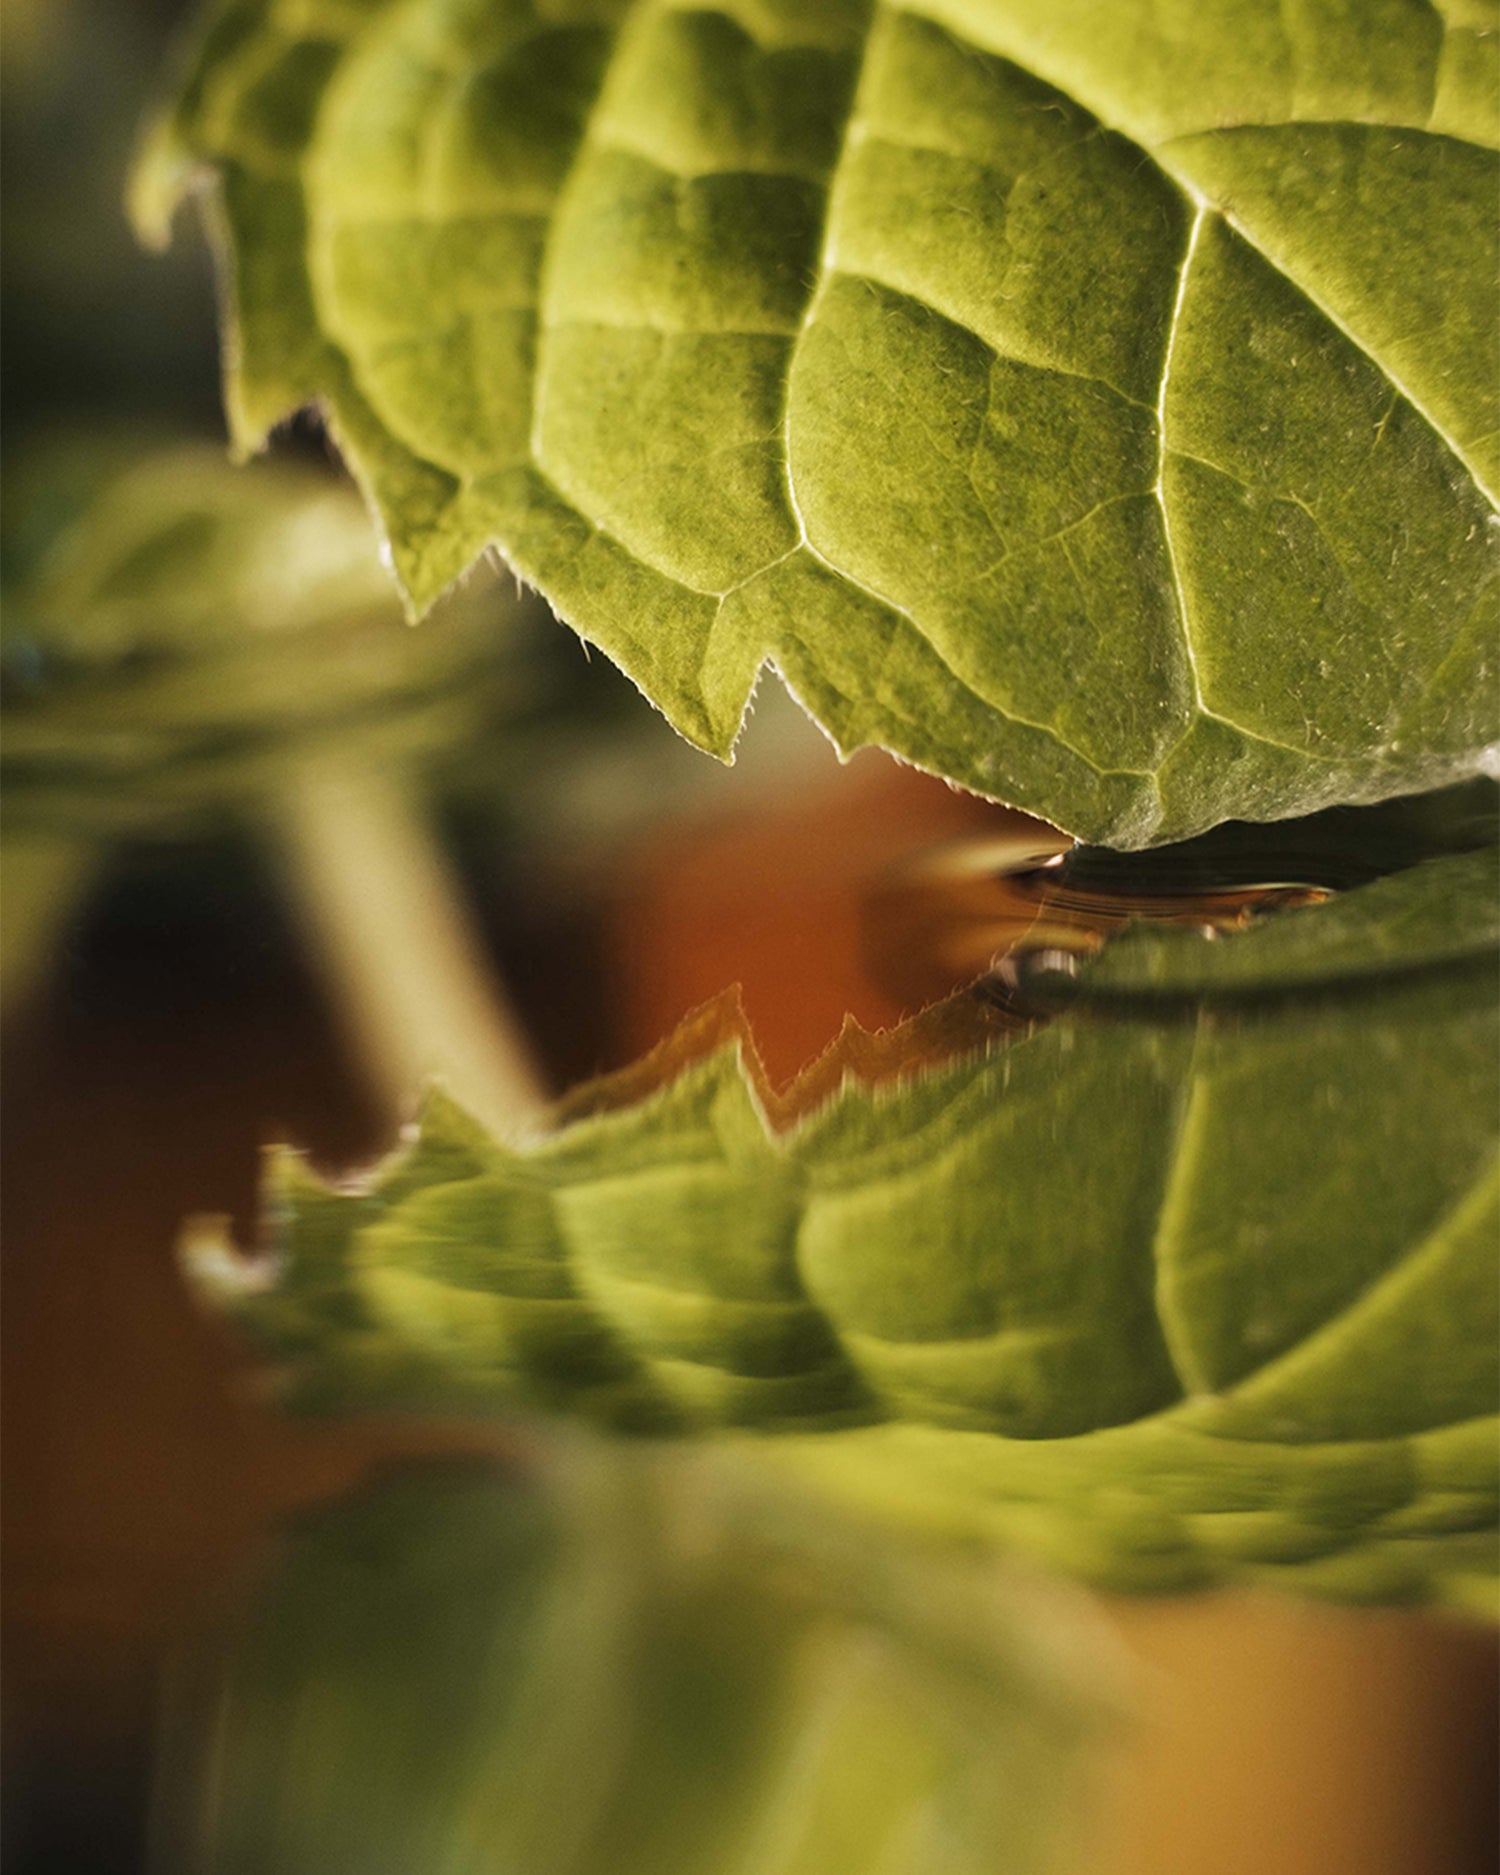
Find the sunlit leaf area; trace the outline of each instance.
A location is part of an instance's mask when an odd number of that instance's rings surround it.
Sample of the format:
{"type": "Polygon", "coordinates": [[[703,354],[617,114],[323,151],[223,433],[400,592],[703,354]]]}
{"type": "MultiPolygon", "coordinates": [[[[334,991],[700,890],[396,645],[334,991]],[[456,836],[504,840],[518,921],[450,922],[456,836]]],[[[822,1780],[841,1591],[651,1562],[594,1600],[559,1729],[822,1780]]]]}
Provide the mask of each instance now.
{"type": "Polygon", "coordinates": [[[1500,523],[1500,7],[1467,0],[2,0],[4,497],[0,520],[0,1011],[4,1024],[4,1866],[24,1875],[1470,1875],[1500,1859],[1500,523]]]}

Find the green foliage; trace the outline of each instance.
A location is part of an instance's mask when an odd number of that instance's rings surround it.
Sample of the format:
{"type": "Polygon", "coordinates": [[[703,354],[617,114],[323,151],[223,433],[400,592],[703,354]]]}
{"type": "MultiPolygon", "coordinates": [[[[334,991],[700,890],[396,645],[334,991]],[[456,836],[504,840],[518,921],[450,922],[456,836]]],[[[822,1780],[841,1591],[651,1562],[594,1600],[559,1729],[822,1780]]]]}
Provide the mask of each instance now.
{"type": "Polygon", "coordinates": [[[520,729],[537,675],[515,629],[516,607],[479,576],[445,601],[421,633],[409,630],[358,497],[328,471],[279,463],[238,470],[208,445],[154,448],[101,435],[32,450],[8,485],[4,538],[6,586],[0,657],[0,783],[6,806],[0,853],[0,994],[8,1001],[26,990],[108,854],[122,841],[221,832],[228,820],[258,822],[307,760],[372,760],[423,769],[456,768],[499,719],[520,729]]]}
{"type": "Polygon", "coordinates": [[[701,746],[727,754],[761,665],[770,661],[843,749],[871,743],[1119,847],[1180,838],[1225,817],[1277,819],[1338,800],[1373,800],[1471,773],[1494,735],[1496,413],[1496,16],[1489,4],[1243,0],[917,0],[903,9],[844,1],[380,0],[291,11],[268,0],[232,0],[215,13],[137,172],[136,219],[153,238],[204,169],[230,288],[229,405],[236,445],[249,451],[290,408],[317,400],[381,517],[405,591],[422,610],[492,541],[701,746]]]}
{"type": "Polygon", "coordinates": [[[1137,929],[1080,976],[1077,1009],[1015,1041],[876,1088],[853,1080],[782,1134],[768,1127],[740,1037],[662,1070],[637,1099],[604,1086],[589,1113],[523,1149],[502,1146],[435,1094],[412,1145],[359,1185],[323,1186],[291,1152],[273,1158],[268,1181],[269,1259],[245,1264],[200,1229],[191,1266],[294,1371],[309,1405],[516,1403],[567,1410],[631,1430],[714,1432],[894,1510],[998,1537],[1101,1582],[1149,1589],[1243,1577],[1357,1596],[1469,1596],[1495,1570],[1498,1350],[1494,847],[1438,859],[1231,938],[1137,929]]]}
{"type": "Polygon", "coordinates": [[[440,1875],[826,1875],[1029,1875],[1054,1866],[1078,1805],[1078,1752],[1103,1719],[1099,1641],[1065,1596],[1012,1583],[984,1559],[905,1541],[877,1545],[806,1500],[755,1493],[730,1467],[570,1449],[543,1477],[509,1478],[482,1467],[406,1476],[304,1523],[238,1634],[210,1727],[194,1712],[184,1761],[165,1765],[177,1859],[206,1875],[359,1875],[386,1868],[440,1875]]]}
{"type": "MultiPolygon", "coordinates": [[[[7,838],[70,838],[176,824],[262,795],[285,780],[289,760],[355,746],[391,759],[462,741],[484,715],[514,701],[520,679],[494,652],[505,625],[501,605],[458,594],[422,634],[408,630],[380,562],[369,522],[353,492],[327,474],[280,464],[239,471],[208,446],[178,446],[114,462],[103,449],[77,511],[30,560],[7,599],[3,653],[3,781],[7,838]]],[[[46,509],[51,483],[90,478],[70,463],[34,474],[46,509]]]]}

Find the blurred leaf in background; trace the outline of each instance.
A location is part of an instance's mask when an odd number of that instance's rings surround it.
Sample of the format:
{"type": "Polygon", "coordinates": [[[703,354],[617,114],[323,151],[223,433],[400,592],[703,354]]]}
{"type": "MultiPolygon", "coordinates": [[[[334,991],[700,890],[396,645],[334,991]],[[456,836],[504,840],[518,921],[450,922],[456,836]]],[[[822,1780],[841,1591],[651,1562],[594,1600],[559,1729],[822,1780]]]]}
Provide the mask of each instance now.
{"type": "Polygon", "coordinates": [[[697,1453],[564,1445],[561,1462],[520,1478],[470,1466],[411,1473],[304,1519],[230,1637],[226,1663],[203,1656],[198,1680],[179,1683],[176,1750],[166,1751],[159,1786],[159,1867],[179,1875],[494,1875],[1042,1875],[1081,1840],[1085,1755],[1112,1718],[1120,1663],[1100,1624],[1064,1590],[998,1570],[980,1554],[881,1537],[798,1494],[768,1494],[731,1462],[697,1453]]]}
{"type": "Polygon", "coordinates": [[[0,675],[1,779],[7,808],[0,853],[7,879],[6,975],[21,972],[103,849],[129,836],[177,836],[264,814],[304,761],[319,753],[413,767],[440,751],[461,754],[477,726],[523,713],[538,685],[509,629],[520,607],[487,577],[476,578],[418,633],[408,626],[377,555],[372,527],[354,492],[327,469],[277,461],[236,469],[215,445],[183,445],[121,462],[118,448],[85,440],[37,447],[18,474],[13,533],[42,535],[37,513],[57,515],[89,488],[75,519],[42,547],[16,553],[30,570],[7,594],[0,675]]]}
{"type": "Polygon", "coordinates": [[[352,490],[330,474],[279,461],[237,469],[212,444],[156,453],[114,475],[10,605],[5,643],[6,785],[17,818],[81,828],[180,819],[273,789],[308,747],[363,735],[384,760],[463,744],[477,714],[516,705],[523,683],[506,641],[507,607],[483,577],[424,631],[408,628],[377,553],[370,521],[352,490]]]}

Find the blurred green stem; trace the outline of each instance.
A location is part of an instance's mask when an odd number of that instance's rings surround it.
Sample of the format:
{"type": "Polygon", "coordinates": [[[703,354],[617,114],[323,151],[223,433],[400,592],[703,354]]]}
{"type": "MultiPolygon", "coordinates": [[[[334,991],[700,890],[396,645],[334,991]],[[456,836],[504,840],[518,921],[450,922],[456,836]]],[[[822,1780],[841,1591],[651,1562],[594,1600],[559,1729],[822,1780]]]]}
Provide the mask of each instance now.
{"type": "Polygon", "coordinates": [[[409,1115],[422,1084],[435,1075],[474,1116],[506,1138],[533,1123],[548,1097],[520,1029],[463,906],[460,889],[401,777],[344,762],[305,763],[293,772],[274,807],[282,844],[304,919],[373,1081],[393,1113],[409,1115]]]}

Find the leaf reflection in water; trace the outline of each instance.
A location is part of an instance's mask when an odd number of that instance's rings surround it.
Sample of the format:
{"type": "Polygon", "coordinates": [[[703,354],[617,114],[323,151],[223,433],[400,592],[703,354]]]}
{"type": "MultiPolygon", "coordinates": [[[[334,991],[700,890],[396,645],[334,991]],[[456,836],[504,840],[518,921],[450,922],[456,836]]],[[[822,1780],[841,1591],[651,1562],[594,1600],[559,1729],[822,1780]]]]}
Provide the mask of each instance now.
{"type": "Polygon", "coordinates": [[[411,1146],[355,1187],[326,1188],[289,1152],[270,1167],[275,1287],[240,1284],[216,1226],[191,1237],[192,1270],[291,1371],[309,1405],[526,1403],[638,1432],[711,1434],[902,1522],[937,1523],[1114,1587],[1166,1590],[1231,1579],[1358,1599],[1484,1601],[1495,1577],[1496,1220],[1495,848],[1440,855],[1205,943],[1196,927],[1134,920],[1070,981],[1073,1002],[1045,1024],[946,1027],[962,996],[864,1045],[847,1041],[784,1097],[770,1091],[743,1023],[720,1004],[633,1069],[577,1092],[556,1128],[519,1147],[496,1139],[435,1097],[411,1146]]]}

